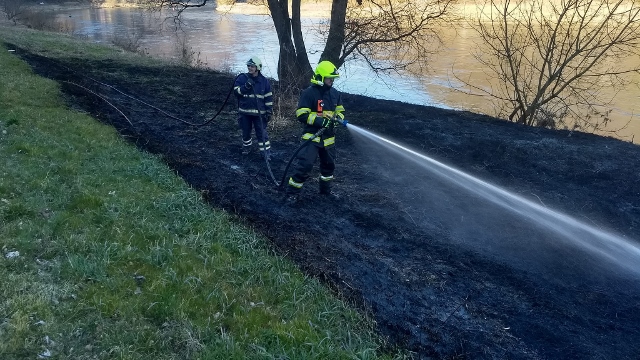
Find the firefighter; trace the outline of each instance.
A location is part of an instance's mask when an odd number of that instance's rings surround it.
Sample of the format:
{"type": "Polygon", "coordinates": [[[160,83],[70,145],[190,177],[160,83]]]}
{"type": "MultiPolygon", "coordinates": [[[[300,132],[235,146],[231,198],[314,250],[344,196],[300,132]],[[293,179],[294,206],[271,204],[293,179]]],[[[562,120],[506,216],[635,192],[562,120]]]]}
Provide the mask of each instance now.
{"type": "Polygon", "coordinates": [[[296,201],[303,185],[309,175],[318,156],[320,160],[319,193],[337,199],[336,195],[332,193],[331,186],[334,176],[335,165],[334,161],[336,152],[334,145],[335,139],[334,116],[341,120],[344,119],[341,95],[333,86],[334,79],[339,77],[336,67],[330,61],[322,61],[317,66],[309,87],[303,91],[300,97],[296,114],[297,118],[304,126],[303,142],[309,139],[322,128],[326,128],[322,134],[311,141],[300,150],[296,158],[297,162],[292,175],[289,179],[287,189],[287,202],[292,203],[296,201]]]}
{"type": "Polygon", "coordinates": [[[262,68],[262,62],[258,57],[253,56],[246,62],[248,73],[241,74],[237,77],[234,86],[234,93],[238,99],[238,111],[239,115],[238,122],[242,132],[242,154],[247,155],[251,152],[252,146],[252,128],[255,129],[255,134],[258,142],[258,146],[261,156],[268,160],[270,156],[270,143],[267,132],[267,124],[271,118],[273,103],[271,85],[268,79],[263,76],[261,72],[262,68]]]}

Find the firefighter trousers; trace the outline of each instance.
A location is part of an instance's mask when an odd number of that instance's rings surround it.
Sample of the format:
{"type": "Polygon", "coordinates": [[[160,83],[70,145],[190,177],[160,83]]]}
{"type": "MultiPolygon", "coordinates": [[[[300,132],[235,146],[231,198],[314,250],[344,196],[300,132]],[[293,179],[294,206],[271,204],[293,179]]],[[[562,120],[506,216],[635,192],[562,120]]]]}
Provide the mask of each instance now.
{"type": "Polygon", "coordinates": [[[243,114],[239,114],[238,123],[242,131],[243,148],[250,148],[252,145],[252,128],[255,129],[256,137],[258,141],[258,147],[260,151],[266,150],[270,150],[270,143],[267,132],[267,127],[266,116],[254,116],[243,114]]]}
{"type": "Polygon", "coordinates": [[[296,194],[300,191],[304,183],[309,177],[314,165],[316,158],[320,157],[320,179],[319,184],[321,193],[330,193],[331,186],[335,165],[334,161],[336,153],[335,146],[331,145],[327,147],[312,141],[300,150],[296,158],[297,162],[292,175],[289,180],[287,189],[287,193],[296,194]]]}

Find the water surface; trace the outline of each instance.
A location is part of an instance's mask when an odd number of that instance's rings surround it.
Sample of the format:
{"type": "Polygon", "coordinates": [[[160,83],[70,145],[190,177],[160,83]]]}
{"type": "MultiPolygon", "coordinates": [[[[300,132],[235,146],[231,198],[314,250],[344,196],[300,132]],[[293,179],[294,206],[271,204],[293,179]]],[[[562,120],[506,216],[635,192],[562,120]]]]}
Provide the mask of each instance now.
{"type": "MultiPolygon", "coordinates": [[[[172,30],[172,22],[166,20],[166,16],[161,14],[150,16],[136,9],[120,8],[107,9],[101,8],[81,9],[58,12],[57,18],[77,35],[86,36],[95,41],[109,43],[115,38],[139,38],[139,44],[149,55],[176,58],[184,48],[193,53],[193,59],[211,68],[236,72],[245,71],[245,63],[249,56],[255,54],[263,60],[263,74],[277,79],[277,60],[279,46],[272,20],[268,15],[251,15],[224,13],[208,7],[184,11],[184,31],[178,37],[172,30]]],[[[465,110],[493,115],[493,105],[487,98],[467,95],[453,89],[462,85],[453,75],[471,79],[478,87],[489,87],[491,81],[472,55],[480,42],[474,32],[467,28],[461,27],[457,29],[441,29],[445,43],[440,55],[428,59],[420,76],[404,74],[374,74],[365,62],[357,60],[350,61],[341,68],[341,77],[334,86],[342,91],[384,99],[401,101],[416,104],[465,110]]],[[[602,97],[615,97],[610,116],[612,123],[603,134],[637,142],[640,137],[640,89],[636,86],[615,94],[613,89],[602,89],[602,97]],[[616,130],[617,134],[609,133],[616,130]]],[[[306,46],[313,66],[323,50],[323,40],[315,30],[324,19],[318,18],[303,18],[306,46]]],[[[635,74],[635,80],[640,83],[640,74],[635,74]]],[[[627,61],[640,61],[640,56],[627,61]]]]}

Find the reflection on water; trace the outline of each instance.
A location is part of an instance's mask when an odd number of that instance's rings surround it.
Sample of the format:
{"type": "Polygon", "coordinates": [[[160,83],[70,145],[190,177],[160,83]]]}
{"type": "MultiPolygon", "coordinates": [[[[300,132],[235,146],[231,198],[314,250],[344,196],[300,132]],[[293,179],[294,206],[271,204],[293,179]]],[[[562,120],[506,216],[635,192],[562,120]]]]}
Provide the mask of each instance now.
{"type": "MultiPolygon", "coordinates": [[[[259,15],[225,14],[217,12],[212,8],[203,7],[183,12],[186,27],[177,35],[172,31],[173,23],[161,14],[151,16],[138,10],[122,8],[108,9],[84,9],[59,12],[56,18],[77,34],[87,36],[95,41],[109,43],[115,38],[125,38],[135,42],[150,55],[174,58],[179,58],[185,49],[192,54],[193,59],[215,69],[236,72],[245,71],[245,63],[248,56],[255,54],[263,60],[263,73],[269,77],[277,78],[276,70],[279,47],[273,22],[269,16],[259,15]]],[[[420,77],[395,74],[375,75],[364,62],[355,60],[347,63],[342,69],[340,81],[336,82],[336,87],[345,92],[417,104],[468,110],[481,113],[493,114],[492,103],[486,98],[466,95],[452,89],[461,85],[453,76],[454,71],[457,76],[473,80],[476,87],[489,86],[490,80],[471,55],[479,42],[474,32],[468,29],[444,30],[445,47],[440,56],[433,57],[420,77]]],[[[615,95],[610,117],[612,122],[607,130],[617,130],[627,125],[615,135],[625,140],[640,139],[640,89],[636,86],[615,95]]],[[[312,64],[317,61],[322,50],[322,39],[311,29],[322,19],[304,18],[303,25],[306,45],[312,64]]],[[[603,96],[613,96],[613,90],[603,89],[603,96]]],[[[640,74],[633,74],[635,80],[640,83],[640,74]]],[[[640,57],[628,61],[640,62],[640,57]]]]}

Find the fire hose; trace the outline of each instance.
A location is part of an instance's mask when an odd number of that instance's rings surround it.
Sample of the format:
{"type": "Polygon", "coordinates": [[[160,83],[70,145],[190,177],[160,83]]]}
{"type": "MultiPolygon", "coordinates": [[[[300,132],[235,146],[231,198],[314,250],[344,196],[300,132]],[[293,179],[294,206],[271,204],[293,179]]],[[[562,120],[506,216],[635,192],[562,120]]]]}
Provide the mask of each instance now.
{"type": "MultiPolygon", "coordinates": [[[[295,151],[289,160],[285,168],[280,184],[276,182],[276,186],[282,187],[286,180],[287,173],[289,168],[296,156],[303,148],[309,144],[315,139],[322,135],[329,127],[324,127],[303,142],[295,151]]],[[[335,124],[339,124],[345,127],[349,124],[347,120],[339,120],[335,114],[331,119],[331,126],[332,128],[335,124]]]]}
{"type": "Polygon", "coordinates": [[[266,147],[267,137],[267,131],[266,129],[267,125],[267,121],[263,121],[262,112],[261,114],[260,109],[257,95],[256,95],[254,87],[251,87],[254,97],[256,105],[256,109],[258,112],[259,120],[262,126],[262,133],[263,131],[262,137],[263,141],[262,142],[262,147],[261,151],[265,161],[268,172],[272,180],[276,186],[280,186],[279,185],[273,174],[270,164],[270,157],[266,147]]]}

